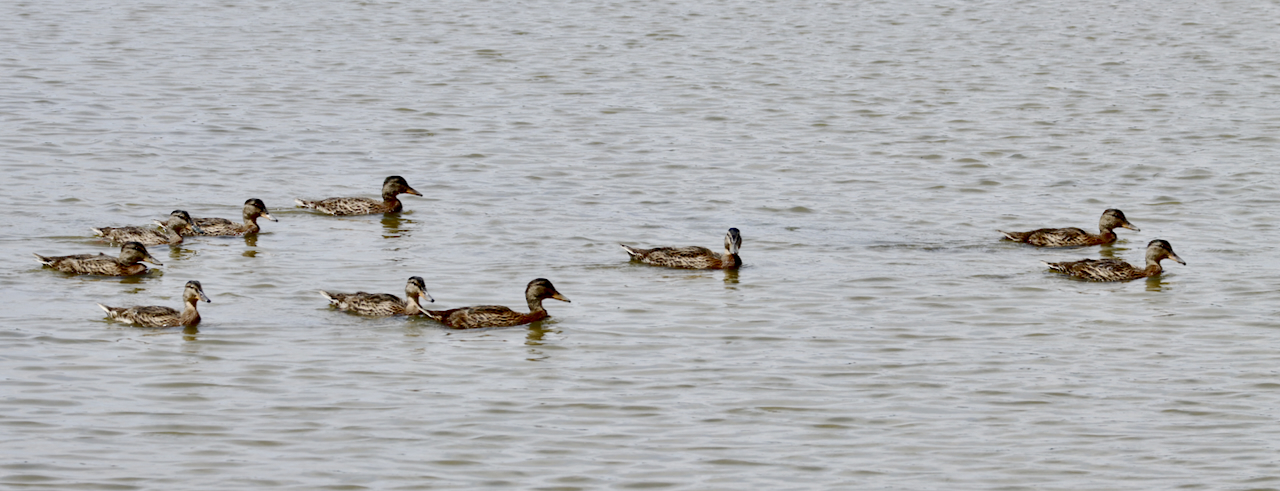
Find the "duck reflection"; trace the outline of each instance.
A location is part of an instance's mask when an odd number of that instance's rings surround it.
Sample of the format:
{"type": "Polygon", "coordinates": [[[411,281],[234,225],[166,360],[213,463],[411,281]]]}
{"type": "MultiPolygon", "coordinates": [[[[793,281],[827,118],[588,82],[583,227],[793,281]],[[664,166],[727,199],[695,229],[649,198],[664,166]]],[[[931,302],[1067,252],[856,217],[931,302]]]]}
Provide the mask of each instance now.
{"type": "Polygon", "coordinates": [[[400,237],[404,232],[403,228],[416,223],[416,222],[410,219],[402,217],[400,213],[388,213],[383,215],[381,223],[384,228],[384,238],[393,238],[400,237]]]}
{"type": "Polygon", "coordinates": [[[188,249],[175,245],[170,246],[169,255],[170,259],[181,260],[187,258],[196,254],[198,252],[192,249],[188,249]]]}
{"type": "Polygon", "coordinates": [[[155,272],[158,270],[151,270],[148,274],[140,275],[125,276],[120,279],[120,284],[141,284],[144,277],[156,274],[163,274],[155,272]]]}
{"type": "Polygon", "coordinates": [[[250,234],[246,234],[242,237],[247,247],[256,247],[257,243],[258,233],[252,233],[250,234]]]}
{"type": "Polygon", "coordinates": [[[732,269],[730,270],[724,270],[724,283],[727,285],[736,285],[739,281],[739,269],[732,269]]]}
{"type": "Polygon", "coordinates": [[[1163,275],[1157,275],[1146,278],[1146,291],[1157,292],[1163,291],[1167,283],[1164,279],[1163,275]]]}
{"type": "Polygon", "coordinates": [[[1128,250],[1125,248],[1120,248],[1108,245],[1100,248],[1099,253],[1100,256],[1105,259],[1117,259],[1116,254],[1118,251],[1122,252],[1128,250]]]}
{"type": "Polygon", "coordinates": [[[199,329],[195,326],[186,326],[183,330],[183,337],[184,341],[193,342],[198,340],[199,329]]]}

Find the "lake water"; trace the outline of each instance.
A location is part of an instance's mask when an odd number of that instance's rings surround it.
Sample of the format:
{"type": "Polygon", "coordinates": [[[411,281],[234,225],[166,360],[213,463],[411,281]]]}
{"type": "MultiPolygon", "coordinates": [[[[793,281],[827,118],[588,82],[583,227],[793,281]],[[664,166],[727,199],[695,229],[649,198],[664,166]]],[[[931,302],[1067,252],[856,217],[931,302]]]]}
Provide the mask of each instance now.
{"type": "Polygon", "coordinates": [[[165,2],[6,2],[0,27],[0,203],[0,300],[0,486],[16,489],[724,489],[1180,489],[1280,489],[1280,295],[1276,282],[1280,192],[1280,5],[1273,1],[891,2],[513,2],[165,2]],[[41,269],[30,256],[117,251],[91,238],[90,226],[143,225],[174,210],[235,219],[248,198],[261,198],[275,217],[256,238],[194,238],[179,247],[151,247],[164,266],[138,278],[75,277],[41,269]],[[402,292],[411,275],[423,275],[438,309],[489,303],[523,308],[523,288],[531,278],[548,277],[573,303],[547,302],[552,319],[530,326],[456,333],[426,319],[368,319],[331,310],[315,290],[402,292]],[[1147,241],[1165,238],[1188,265],[1165,262],[1166,275],[1127,283],[1084,283],[1049,272],[1039,262],[1110,256],[1140,262],[1147,241]],[[744,268],[737,272],[669,270],[630,263],[617,244],[719,247],[729,226],[742,230],[744,268]],[[1123,230],[1113,246],[1048,251],[1000,241],[996,230],[1095,225],[1103,208],[1121,208],[1142,232],[1123,230]],[[108,321],[94,304],[179,306],[183,283],[195,279],[211,298],[198,329],[140,330],[108,321]],[[293,197],[376,196],[384,176],[401,174],[425,197],[405,196],[402,215],[334,218],[293,207],[293,197]]]}

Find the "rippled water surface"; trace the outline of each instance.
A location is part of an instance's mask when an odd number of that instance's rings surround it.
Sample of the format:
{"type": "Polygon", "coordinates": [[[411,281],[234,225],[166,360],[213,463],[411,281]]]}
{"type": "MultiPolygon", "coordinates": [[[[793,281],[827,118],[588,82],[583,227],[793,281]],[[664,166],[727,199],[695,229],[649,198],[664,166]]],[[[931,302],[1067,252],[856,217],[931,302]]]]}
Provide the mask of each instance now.
{"type": "Polygon", "coordinates": [[[1280,324],[1277,319],[1277,133],[1280,129],[1280,5],[1273,1],[993,2],[616,2],[110,2],[8,2],[0,7],[0,203],[0,300],[0,483],[10,488],[105,489],[1277,489],[1280,424],[1280,324]],[[29,256],[116,251],[91,238],[90,227],[144,224],[176,210],[234,219],[247,198],[261,198],[278,219],[253,238],[194,238],[179,247],[151,247],[164,266],[137,278],[75,277],[43,269],[29,256]],[[423,275],[439,309],[486,303],[521,307],[524,284],[548,277],[573,303],[547,302],[552,319],[526,327],[455,333],[425,319],[368,319],[331,310],[315,290],[401,292],[411,275],[423,275]],[[1113,284],[1082,283],[1048,272],[1039,262],[1108,256],[1137,262],[1151,238],[1167,239],[1188,265],[1169,264],[1163,277],[1113,284]],[[728,227],[742,230],[745,267],[739,272],[669,270],[630,263],[617,244],[719,247],[728,227]],[[1108,207],[1121,208],[1142,232],[1123,230],[1114,246],[1046,251],[1001,241],[996,231],[1093,224],[1108,207]],[[178,306],[183,283],[194,278],[212,298],[199,329],[140,330],[108,321],[94,304],[178,306]],[[294,197],[374,196],[388,174],[402,174],[424,197],[406,196],[402,215],[335,218],[294,208],[294,197]]]}

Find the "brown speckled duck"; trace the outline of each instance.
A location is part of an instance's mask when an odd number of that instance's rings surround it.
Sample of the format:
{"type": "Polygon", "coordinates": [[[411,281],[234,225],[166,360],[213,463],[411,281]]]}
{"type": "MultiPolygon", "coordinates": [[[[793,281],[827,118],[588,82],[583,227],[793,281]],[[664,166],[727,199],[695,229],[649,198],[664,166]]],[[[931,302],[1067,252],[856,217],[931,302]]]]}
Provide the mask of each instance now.
{"type": "Polygon", "coordinates": [[[227,236],[241,236],[260,232],[257,218],[264,218],[274,222],[279,221],[270,215],[264,203],[259,199],[254,198],[246,201],[243,208],[243,223],[236,223],[230,220],[222,218],[195,218],[194,223],[201,228],[200,232],[184,228],[184,235],[227,236]]]}
{"type": "Polygon", "coordinates": [[[1167,241],[1157,239],[1149,243],[1146,252],[1146,268],[1139,268],[1117,259],[1104,259],[1100,260],[1088,259],[1073,262],[1045,263],[1050,269],[1084,280],[1105,282],[1126,281],[1162,274],[1161,260],[1168,258],[1186,266],[1185,261],[1175,254],[1167,241]]]}
{"type": "Polygon", "coordinates": [[[1108,244],[1117,240],[1117,236],[1113,230],[1118,227],[1139,231],[1141,230],[1128,221],[1123,212],[1117,209],[1108,209],[1103,212],[1099,222],[1100,234],[1091,234],[1079,228],[1060,228],[1056,229],[1046,228],[1025,232],[1007,232],[1001,231],[1005,239],[1042,247],[1064,247],[1087,246],[1108,244]]]}
{"type": "Polygon", "coordinates": [[[725,252],[720,254],[699,246],[681,247],[664,247],[649,249],[634,248],[623,244],[619,244],[630,255],[632,260],[638,260],[647,264],[666,267],[690,269],[736,269],[742,265],[742,261],[738,253],[742,243],[742,239],[738,229],[730,228],[725,237],[725,252]]]}
{"type": "Polygon", "coordinates": [[[111,307],[101,304],[96,304],[105,311],[111,319],[138,327],[160,327],[195,326],[202,320],[196,308],[199,300],[211,302],[202,289],[200,282],[196,281],[189,281],[184,286],[183,295],[184,309],[180,312],[170,307],[160,306],[111,307]]]}
{"type": "Polygon", "coordinates": [[[39,262],[56,270],[68,273],[114,276],[126,276],[146,273],[149,268],[139,263],[144,261],[157,265],[163,265],[149,254],[144,245],[137,242],[127,242],[122,245],[119,257],[112,257],[102,253],[47,257],[38,254],[34,254],[39,262]]]}
{"type": "Polygon", "coordinates": [[[159,226],[159,230],[149,227],[109,227],[91,228],[94,232],[105,240],[113,243],[136,242],[146,245],[160,245],[164,244],[177,245],[183,243],[183,237],[179,231],[189,229],[197,233],[201,230],[195,223],[187,212],[182,210],[174,210],[164,223],[153,219],[153,223],[159,226]]]}
{"type": "Polygon", "coordinates": [[[346,197],[332,198],[316,201],[294,199],[298,206],[312,209],[335,216],[361,215],[400,212],[403,207],[397,196],[404,193],[422,196],[422,194],[411,188],[402,176],[389,176],[384,181],[382,193],[382,201],[366,198],[346,197]]]}
{"type": "Polygon", "coordinates": [[[333,293],[322,290],[318,292],[340,310],[371,316],[381,317],[399,315],[416,315],[423,312],[421,305],[423,301],[434,302],[433,298],[428,294],[423,277],[413,276],[408,279],[405,289],[406,298],[402,300],[393,294],[379,294],[362,292],[350,293],[333,293]]]}
{"type": "Polygon", "coordinates": [[[549,298],[570,302],[570,300],[559,293],[548,279],[539,278],[530,282],[526,289],[526,298],[530,313],[522,313],[516,312],[505,306],[476,306],[440,311],[424,311],[425,315],[451,328],[464,329],[513,326],[527,324],[547,318],[548,314],[542,305],[543,300],[549,298]]]}

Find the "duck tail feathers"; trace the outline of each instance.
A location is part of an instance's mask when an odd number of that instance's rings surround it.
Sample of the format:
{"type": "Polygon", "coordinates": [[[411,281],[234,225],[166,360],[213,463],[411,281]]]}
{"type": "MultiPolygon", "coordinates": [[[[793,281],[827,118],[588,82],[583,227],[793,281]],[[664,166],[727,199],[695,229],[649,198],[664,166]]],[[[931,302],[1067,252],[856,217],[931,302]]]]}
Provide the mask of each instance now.
{"type": "Polygon", "coordinates": [[[309,201],[295,198],[296,205],[301,207],[314,209],[317,204],[313,201],[309,201]]]}
{"type": "Polygon", "coordinates": [[[50,258],[42,256],[38,254],[33,253],[33,257],[34,255],[40,263],[44,265],[51,265],[52,261],[50,258]]]}

